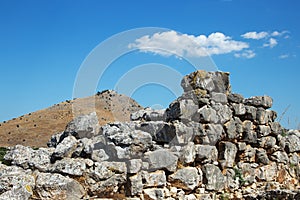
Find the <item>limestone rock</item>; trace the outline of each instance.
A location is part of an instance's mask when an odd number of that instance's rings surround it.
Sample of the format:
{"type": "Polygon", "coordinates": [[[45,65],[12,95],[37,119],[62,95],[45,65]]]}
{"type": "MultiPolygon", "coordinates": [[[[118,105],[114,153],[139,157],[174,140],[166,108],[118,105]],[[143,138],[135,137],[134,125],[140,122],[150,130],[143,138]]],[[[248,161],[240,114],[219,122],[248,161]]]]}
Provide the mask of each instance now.
{"type": "Polygon", "coordinates": [[[149,172],[143,172],[143,175],[142,175],[145,182],[145,184],[144,182],[145,187],[161,187],[165,186],[167,182],[166,179],[166,175],[164,171],[162,170],[158,170],[158,171],[147,173],[149,172]]]}
{"type": "Polygon", "coordinates": [[[68,177],[65,177],[59,174],[51,173],[37,173],[36,182],[36,189],[35,189],[37,197],[40,199],[78,199],[82,198],[85,194],[84,188],[75,180],[68,177]]]}
{"type": "Polygon", "coordinates": [[[267,108],[271,108],[273,103],[273,101],[271,97],[264,95],[266,96],[257,96],[246,99],[245,100],[244,102],[245,104],[257,107],[263,107],[267,109],[267,108]]]}
{"type": "Polygon", "coordinates": [[[195,145],[196,160],[199,161],[201,161],[203,163],[212,163],[218,159],[218,151],[216,147],[215,146],[205,145],[195,145]]]}
{"type": "Polygon", "coordinates": [[[146,199],[153,200],[161,200],[165,199],[165,194],[163,189],[157,188],[150,188],[148,189],[144,189],[144,197],[145,195],[146,199]]]}
{"type": "Polygon", "coordinates": [[[229,78],[229,73],[219,72],[207,72],[202,70],[198,70],[198,71],[192,73],[186,76],[182,79],[181,86],[183,87],[184,91],[188,91],[198,89],[202,89],[208,91],[208,92],[229,93],[231,88],[230,89],[229,78]]]}
{"type": "Polygon", "coordinates": [[[71,135],[62,140],[56,147],[52,155],[52,158],[56,159],[59,158],[67,157],[71,157],[72,154],[76,148],[78,143],[79,143],[75,137],[71,135]]]}
{"type": "Polygon", "coordinates": [[[223,169],[224,168],[229,167],[233,167],[233,165],[234,165],[237,152],[237,148],[236,145],[230,142],[222,142],[220,143],[219,144],[219,150],[220,152],[219,161],[223,169]]]}
{"type": "Polygon", "coordinates": [[[205,178],[207,181],[207,183],[205,183],[205,186],[207,190],[218,191],[220,191],[224,189],[225,185],[225,178],[218,167],[212,164],[205,164],[202,168],[203,173],[205,178]]]}
{"type": "Polygon", "coordinates": [[[87,115],[82,115],[77,117],[70,122],[68,124],[65,130],[64,134],[71,135],[72,135],[78,139],[83,138],[90,138],[95,135],[98,134],[99,129],[98,118],[96,112],[93,112],[87,115]]]}
{"type": "Polygon", "coordinates": [[[164,149],[160,149],[162,150],[158,150],[151,152],[146,152],[145,155],[145,159],[149,164],[150,169],[153,170],[162,169],[166,169],[169,171],[173,172],[176,171],[178,158],[169,151],[164,149]]]}
{"type": "Polygon", "coordinates": [[[83,159],[78,159],[64,158],[61,160],[57,160],[54,164],[51,171],[58,173],[71,175],[76,176],[82,176],[86,169],[86,164],[83,159]]]}
{"type": "Polygon", "coordinates": [[[201,170],[193,167],[187,167],[178,170],[173,174],[170,175],[168,181],[174,186],[181,188],[185,190],[193,190],[199,185],[202,180],[202,174],[201,170]]]}

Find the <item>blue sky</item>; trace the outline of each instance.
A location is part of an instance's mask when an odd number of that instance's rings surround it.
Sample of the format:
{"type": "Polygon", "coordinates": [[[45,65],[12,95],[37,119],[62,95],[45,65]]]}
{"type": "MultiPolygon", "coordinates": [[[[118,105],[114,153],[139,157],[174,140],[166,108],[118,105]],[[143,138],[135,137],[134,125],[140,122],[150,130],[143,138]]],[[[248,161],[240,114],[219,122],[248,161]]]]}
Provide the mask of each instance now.
{"type": "MultiPolygon", "coordinates": [[[[195,69],[183,58],[187,57],[205,59],[199,52],[199,48],[204,49],[218,70],[231,72],[232,92],[243,94],[245,98],[256,95],[270,95],[274,100],[273,109],[278,112],[279,117],[289,105],[289,107],[281,122],[287,127],[296,128],[300,122],[300,94],[298,88],[300,84],[299,76],[300,72],[300,31],[298,19],[300,18],[300,2],[296,0],[208,0],[170,1],[122,1],[106,0],[100,1],[56,0],[50,1],[30,0],[26,1],[0,0],[0,65],[1,69],[0,78],[1,95],[0,104],[0,121],[6,120],[47,107],[59,102],[73,98],[74,84],[81,66],[92,50],[115,35],[125,31],[146,27],[156,27],[165,28],[166,32],[145,32],[146,38],[141,33],[127,43],[142,51],[134,51],[121,56],[112,62],[103,75],[97,86],[97,90],[108,89],[120,89],[121,85],[115,86],[129,71],[140,67],[144,70],[150,68],[149,63],[156,63],[154,68],[161,65],[167,66],[182,75],[189,73],[195,69]],[[144,50],[147,45],[157,50],[144,50]],[[178,41],[177,47],[174,51],[174,41],[178,41]],[[156,49],[165,49],[164,53],[156,49]],[[176,52],[177,56],[171,55],[176,52]]],[[[147,79],[150,84],[145,84],[133,92],[133,97],[144,106],[151,106],[156,105],[167,106],[176,96],[170,87],[152,83],[147,79]]],[[[117,42],[106,51],[113,52],[118,46],[117,42]]],[[[142,77],[152,77],[139,72],[142,77]]]]}

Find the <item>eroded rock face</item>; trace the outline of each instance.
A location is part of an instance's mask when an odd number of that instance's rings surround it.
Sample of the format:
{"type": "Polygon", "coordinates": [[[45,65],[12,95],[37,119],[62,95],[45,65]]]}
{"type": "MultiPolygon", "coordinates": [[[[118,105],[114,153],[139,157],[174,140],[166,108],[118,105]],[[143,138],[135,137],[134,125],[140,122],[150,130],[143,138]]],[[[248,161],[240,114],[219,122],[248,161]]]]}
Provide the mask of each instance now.
{"type": "Polygon", "coordinates": [[[34,149],[19,145],[9,149],[4,157],[5,162],[13,166],[7,166],[0,163],[0,199],[66,199],[89,199],[98,198],[121,199],[182,199],[186,200],[203,199],[275,199],[279,197],[283,199],[299,199],[300,181],[300,131],[283,129],[279,123],[275,121],[277,113],[269,109],[273,102],[272,97],[262,96],[246,98],[239,94],[231,93],[228,73],[220,72],[207,72],[199,70],[186,76],[181,80],[184,93],[170,104],[166,110],[155,110],[147,108],[131,114],[131,122],[117,122],[109,123],[99,127],[97,117],[95,113],[78,117],[71,121],[63,132],[53,135],[48,143],[49,148],[34,149]]]}

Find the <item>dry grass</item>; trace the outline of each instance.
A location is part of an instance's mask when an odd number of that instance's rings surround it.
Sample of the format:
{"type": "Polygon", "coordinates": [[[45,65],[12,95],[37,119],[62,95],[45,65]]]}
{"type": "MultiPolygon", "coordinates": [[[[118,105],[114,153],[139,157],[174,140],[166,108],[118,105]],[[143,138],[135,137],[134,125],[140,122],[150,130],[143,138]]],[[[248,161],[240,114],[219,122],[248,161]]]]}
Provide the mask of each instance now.
{"type": "Polygon", "coordinates": [[[130,113],[135,111],[141,109],[140,105],[128,97],[107,91],[90,97],[67,101],[57,104],[48,108],[31,113],[25,115],[5,122],[0,123],[0,146],[5,146],[3,147],[12,146],[19,144],[35,147],[43,147],[54,133],[60,132],[64,130],[68,122],[69,122],[75,117],[82,114],[87,114],[95,110],[97,114],[100,126],[108,122],[119,121],[129,121],[130,113]],[[78,105],[81,107],[74,112],[73,111],[73,105],[78,105]]]}

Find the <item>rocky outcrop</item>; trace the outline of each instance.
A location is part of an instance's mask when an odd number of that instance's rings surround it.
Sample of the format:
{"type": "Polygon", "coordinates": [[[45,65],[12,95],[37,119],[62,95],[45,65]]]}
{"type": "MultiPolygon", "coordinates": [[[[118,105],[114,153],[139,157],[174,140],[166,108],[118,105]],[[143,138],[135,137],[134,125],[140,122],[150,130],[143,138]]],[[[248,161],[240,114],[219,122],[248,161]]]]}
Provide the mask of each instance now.
{"type": "Polygon", "coordinates": [[[11,167],[0,163],[0,199],[79,199],[100,198],[123,199],[188,199],[300,199],[300,132],[296,130],[286,130],[276,121],[276,112],[270,110],[273,101],[271,97],[263,96],[245,98],[238,94],[232,94],[230,85],[228,73],[197,71],[184,77],[181,84],[184,90],[183,94],[173,102],[164,110],[152,110],[148,108],[131,114],[131,121],[109,123],[100,127],[97,122],[95,113],[78,117],[69,123],[64,132],[54,135],[48,143],[49,147],[35,150],[29,147],[18,145],[11,148],[5,156],[6,164],[10,161],[11,167]]]}

